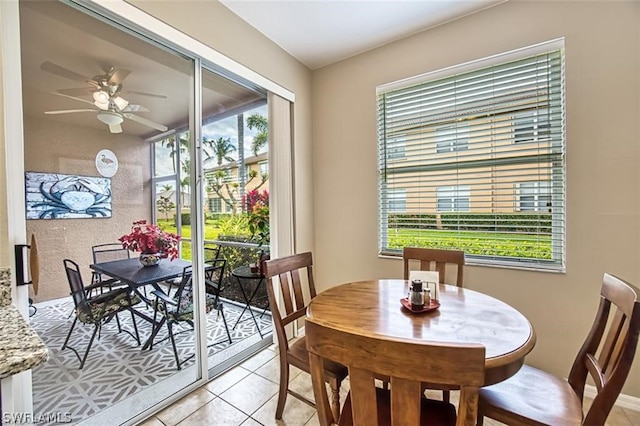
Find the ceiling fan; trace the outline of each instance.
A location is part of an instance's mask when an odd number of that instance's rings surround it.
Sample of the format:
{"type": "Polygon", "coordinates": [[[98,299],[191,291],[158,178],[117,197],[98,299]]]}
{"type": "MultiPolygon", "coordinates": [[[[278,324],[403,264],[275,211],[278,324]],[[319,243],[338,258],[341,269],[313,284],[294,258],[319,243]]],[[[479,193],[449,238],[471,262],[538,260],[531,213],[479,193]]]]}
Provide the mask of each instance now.
{"type": "Polygon", "coordinates": [[[97,112],[97,119],[108,125],[111,133],[122,133],[121,125],[125,118],[160,131],[167,131],[167,127],[132,113],[135,112],[150,112],[147,108],[137,105],[131,104],[120,95],[124,93],[129,93],[164,99],[167,96],[143,92],[123,90],[122,82],[131,72],[123,69],[117,69],[108,64],[100,63],[104,74],[99,75],[89,78],[48,61],[41,64],[41,69],[56,75],[76,81],[87,83],[88,87],[80,88],[60,89],[50,93],[90,104],[96,108],[84,109],[45,111],[45,114],[60,114],[86,112],[97,112]],[[78,97],[84,95],[92,95],[93,101],[86,100],[78,97]]]}

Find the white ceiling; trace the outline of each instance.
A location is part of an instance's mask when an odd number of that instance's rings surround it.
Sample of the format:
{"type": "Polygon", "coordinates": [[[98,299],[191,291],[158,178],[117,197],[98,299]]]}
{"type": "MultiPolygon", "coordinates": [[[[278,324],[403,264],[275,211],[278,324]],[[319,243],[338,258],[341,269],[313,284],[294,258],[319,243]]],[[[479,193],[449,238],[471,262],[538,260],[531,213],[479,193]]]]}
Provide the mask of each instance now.
{"type": "MultiPolygon", "coordinates": [[[[139,105],[149,110],[137,112],[136,116],[174,129],[188,125],[189,97],[192,63],[183,57],[149,43],[59,2],[45,1],[20,1],[21,33],[21,56],[24,114],[71,124],[96,128],[108,132],[108,127],[97,119],[98,110],[93,104],[90,87],[85,81],[104,73],[104,63],[117,69],[131,71],[122,84],[122,96],[133,105],[139,105]],[[42,63],[52,63],[66,70],[63,74],[42,70],[42,63]],[[83,89],[87,92],[69,97],[61,96],[59,91],[83,89]],[[78,110],[83,111],[45,115],[45,111],[78,110]],[[161,99],[147,94],[162,95],[161,99]]],[[[204,72],[203,77],[203,112],[205,116],[224,113],[240,106],[250,104],[263,96],[209,72],[204,72]]],[[[126,118],[122,126],[123,133],[144,138],[159,134],[158,130],[126,118]]]]}
{"type": "Polygon", "coordinates": [[[316,69],[339,61],[407,36],[501,3],[508,0],[324,0],[219,0],[229,9],[311,69],[316,69]]]}

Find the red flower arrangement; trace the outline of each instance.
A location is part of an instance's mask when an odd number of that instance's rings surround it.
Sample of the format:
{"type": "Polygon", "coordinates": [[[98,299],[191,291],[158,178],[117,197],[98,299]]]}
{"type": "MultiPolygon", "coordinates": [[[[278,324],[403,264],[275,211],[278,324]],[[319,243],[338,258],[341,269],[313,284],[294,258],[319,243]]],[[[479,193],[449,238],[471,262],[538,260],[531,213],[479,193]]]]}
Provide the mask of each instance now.
{"type": "Polygon", "coordinates": [[[146,220],[141,220],[133,223],[132,232],[124,235],[118,239],[122,244],[123,248],[136,252],[140,252],[144,254],[160,254],[162,258],[170,257],[171,261],[178,257],[178,246],[181,236],[164,231],[156,225],[146,223],[146,220]]]}

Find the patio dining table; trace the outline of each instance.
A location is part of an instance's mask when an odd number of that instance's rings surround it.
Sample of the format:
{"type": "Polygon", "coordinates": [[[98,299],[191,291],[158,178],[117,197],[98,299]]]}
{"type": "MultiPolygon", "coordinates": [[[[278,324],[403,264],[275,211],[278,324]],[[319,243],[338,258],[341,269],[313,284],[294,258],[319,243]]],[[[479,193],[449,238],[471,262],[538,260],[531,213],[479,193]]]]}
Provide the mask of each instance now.
{"type": "MultiPolygon", "coordinates": [[[[149,285],[153,286],[155,290],[161,290],[159,283],[176,278],[181,277],[185,267],[190,266],[191,262],[180,259],[171,260],[167,259],[161,259],[157,265],[151,266],[143,266],[137,258],[127,259],[91,264],[90,268],[99,273],[117,279],[126,284],[143,299],[148,306],[152,305],[151,300],[139,290],[144,286],[149,285]]],[[[155,322],[152,318],[137,310],[133,309],[134,314],[156,326],[155,322]]],[[[148,347],[153,336],[153,334],[143,347],[143,349],[148,347]]]]}

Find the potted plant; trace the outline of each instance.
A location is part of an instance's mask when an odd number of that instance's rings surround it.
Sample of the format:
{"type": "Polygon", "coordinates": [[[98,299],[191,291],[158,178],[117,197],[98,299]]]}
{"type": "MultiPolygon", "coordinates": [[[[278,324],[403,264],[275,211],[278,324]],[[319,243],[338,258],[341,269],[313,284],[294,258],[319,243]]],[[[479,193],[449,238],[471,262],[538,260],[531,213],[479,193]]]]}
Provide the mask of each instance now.
{"type": "Polygon", "coordinates": [[[147,224],[146,220],[141,220],[133,223],[131,232],[120,237],[119,240],[122,244],[123,248],[128,249],[134,252],[140,252],[140,262],[145,266],[150,266],[158,264],[161,258],[170,258],[171,261],[178,257],[178,247],[181,236],[164,231],[156,225],[151,224],[147,224]]]}

